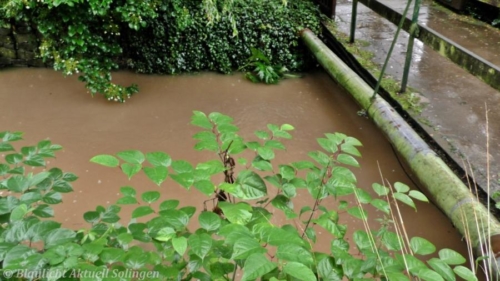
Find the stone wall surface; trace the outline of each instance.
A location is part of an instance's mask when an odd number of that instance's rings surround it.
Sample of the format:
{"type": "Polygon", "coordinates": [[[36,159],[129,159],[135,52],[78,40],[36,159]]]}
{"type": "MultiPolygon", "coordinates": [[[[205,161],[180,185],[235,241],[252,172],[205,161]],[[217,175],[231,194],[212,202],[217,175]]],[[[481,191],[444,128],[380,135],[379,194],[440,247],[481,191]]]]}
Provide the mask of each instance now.
{"type": "Polygon", "coordinates": [[[39,52],[40,38],[37,33],[35,28],[34,28],[27,22],[21,22],[19,23],[9,24],[0,28],[0,68],[11,66],[28,66],[43,67],[47,66],[39,56],[39,52]]]}

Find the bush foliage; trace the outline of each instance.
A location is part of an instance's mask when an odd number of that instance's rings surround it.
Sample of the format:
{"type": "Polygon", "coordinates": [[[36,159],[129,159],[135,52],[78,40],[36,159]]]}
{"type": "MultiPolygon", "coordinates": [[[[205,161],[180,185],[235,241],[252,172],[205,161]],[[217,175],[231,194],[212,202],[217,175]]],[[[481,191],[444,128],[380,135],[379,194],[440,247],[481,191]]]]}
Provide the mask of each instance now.
{"type": "Polygon", "coordinates": [[[423,194],[401,183],[390,185],[373,184],[373,193],[357,186],[356,178],[350,168],[359,166],[356,158],[360,156],[358,140],[340,133],[329,134],[317,139],[320,150],[310,152],[307,159],[284,164],[275,163],[275,155],[285,148],[284,141],[292,138],[293,126],[268,124],[267,129],[256,131],[254,140],[246,140],[237,134],[238,128],[230,117],[219,113],[194,112],[191,123],[202,128],[193,137],[197,142],[194,149],[212,152],[214,158],[194,165],[184,160],[172,159],[167,153],[130,150],[92,157],[91,161],[109,167],[120,168],[129,179],[142,171],[154,184],[163,187],[139,193],[131,186],[120,187],[121,196],[114,205],[91,208],[82,216],[89,226],[77,231],[60,227],[61,223],[50,219],[55,214],[51,206],[62,202],[62,194],[73,191],[72,184],[78,176],[56,168],[40,171],[28,167],[45,167],[48,159],[61,147],[47,140],[17,149],[11,144],[22,138],[18,132],[0,132],[0,151],[6,153],[0,164],[0,189],[7,191],[0,199],[0,271],[2,280],[59,280],[106,280],[300,280],[304,281],[325,280],[388,280],[392,281],[427,280],[456,280],[457,275],[468,281],[477,280],[473,272],[462,265],[466,259],[451,249],[441,249],[436,257],[425,260],[425,256],[436,252],[436,246],[422,237],[407,237],[394,204],[405,204],[415,209],[414,200],[428,201],[423,194]],[[177,198],[162,198],[161,189],[167,184],[200,191],[192,200],[204,201],[204,211],[188,205],[181,208],[177,198]],[[340,217],[342,212],[362,221],[366,228],[347,232],[347,226],[340,217]],[[383,216],[378,229],[369,228],[367,206],[377,209],[383,216]],[[328,245],[316,245],[318,231],[330,239],[328,245]],[[121,209],[132,206],[131,217],[120,217],[121,209]],[[300,205],[299,196],[313,199],[311,205],[300,205]],[[355,197],[353,204],[343,200],[347,194],[355,197]],[[278,213],[283,223],[279,225],[273,219],[278,213]],[[334,199],[337,203],[325,202],[325,198],[334,199]]]}
{"type": "Polygon", "coordinates": [[[0,26],[8,26],[12,23],[22,21],[36,28],[43,39],[40,46],[40,54],[43,59],[53,62],[53,67],[67,75],[78,74],[91,94],[102,93],[107,99],[122,102],[139,90],[133,85],[124,87],[112,83],[111,71],[127,65],[138,72],[147,73],[175,73],[207,70],[228,73],[243,65],[251,54],[250,49],[255,48],[262,50],[270,59],[273,65],[282,65],[293,71],[302,70],[308,65],[304,49],[299,46],[297,30],[306,27],[319,31],[319,16],[317,8],[309,1],[301,0],[282,1],[242,0],[146,0],[140,1],[118,0],[41,0],[2,0],[0,4],[0,26]]]}
{"type": "Polygon", "coordinates": [[[306,69],[312,61],[308,55],[306,48],[299,43],[298,30],[307,27],[319,33],[320,25],[319,16],[317,8],[311,1],[295,0],[289,1],[285,7],[281,1],[263,1],[259,0],[245,1],[234,1],[231,7],[218,6],[216,15],[208,19],[200,0],[186,0],[184,1],[168,1],[157,17],[149,20],[146,28],[139,31],[131,31],[126,41],[129,44],[126,49],[129,58],[128,65],[139,72],[146,73],[175,73],[208,70],[228,73],[239,67],[243,66],[251,55],[251,48],[260,49],[269,60],[270,64],[285,66],[291,71],[301,71],[306,69]]]}

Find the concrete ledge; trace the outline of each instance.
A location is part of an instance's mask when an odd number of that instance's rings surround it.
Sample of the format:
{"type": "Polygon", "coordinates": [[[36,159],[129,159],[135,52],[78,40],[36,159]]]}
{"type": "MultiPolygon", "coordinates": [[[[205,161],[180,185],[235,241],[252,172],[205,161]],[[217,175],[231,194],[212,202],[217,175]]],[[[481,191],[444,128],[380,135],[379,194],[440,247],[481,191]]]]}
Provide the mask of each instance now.
{"type": "MultiPolygon", "coordinates": [[[[466,49],[450,39],[430,28],[419,24],[419,34],[415,37],[420,40],[425,44],[431,47],[441,55],[448,58],[455,63],[483,81],[495,89],[500,90],[500,67],[489,62],[466,49]]],[[[358,0],[363,4],[393,23],[398,25],[402,17],[400,13],[394,10],[380,2],[372,0],[358,0]]],[[[411,22],[410,18],[406,18],[402,28],[408,32],[410,28],[411,22]]]]}

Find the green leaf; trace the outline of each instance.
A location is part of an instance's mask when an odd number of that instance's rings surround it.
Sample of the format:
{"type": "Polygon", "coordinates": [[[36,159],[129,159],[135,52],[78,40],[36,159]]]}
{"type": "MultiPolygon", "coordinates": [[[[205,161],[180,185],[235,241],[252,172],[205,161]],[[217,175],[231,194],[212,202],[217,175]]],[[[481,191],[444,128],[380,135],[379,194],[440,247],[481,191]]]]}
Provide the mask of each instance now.
{"type": "Polygon", "coordinates": [[[49,248],[67,243],[73,241],[76,237],[76,232],[68,229],[58,228],[59,229],[50,230],[52,231],[48,232],[44,240],[45,249],[49,249],[49,248]]]}
{"type": "Polygon", "coordinates": [[[267,188],[263,180],[259,175],[252,171],[248,170],[244,170],[239,173],[237,179],[235,183],[241,185],[242,199],[250,200],[254,199],[258,199],[262,197],[267,195],[267,188]]]}
{"type": "Polygon", "coordinates": [[[275,155],[274,150],[268,147],[258,147],[257,150],[258,155],[263,159],[266,160],[270,160],[274,159],[275,155]]]}
{"type": "Polygon", "coordinates": [[[233,252],[231,258],[232,260],[236,260],[241,259],[243,260],[247,258],[251,255],[257,253],[264,253],[268,251],[263,247],[262,247],[258,241],[252,238],[248,237],[242,237],[236,241],[233,246],[233,252]]]}
{"type": "Polygon", "coordinates": [[[94,223],[100,220],[100,216],[99,212],[94,211],[91,211],[84,213],[83,217],[86,222],[90,223],[94,223]]]}
{"type": "Polygon", "coordinates": [[[408,277],[404,274],[400,272],[387,272],[387,274],[386,276],[388,281],[409,281],[408,277]]]}
{"type": "Polygon", "coordinates": [[[427,268],[421,268],[416,275],[423,280],[430,281],[444,281],[444,279],[437,273],[427,268]]]}
{"type": "Polygon", "coordinates": [[[265,160],[259,160],[262,158],[258,157],[258,159],[254,159],[254,161],[252,161],[252,167],[253,167],[258,170],[263,171],[271,171],[273,170],[273,166],[272,165],[269,161],[265,160]]]}
{"type": "Polygon", "coordinates": [[[342,152],[347,153],[348,153],[354,156],[361,157],[361,154],[358,149],[351,145],[345,144],[346,143],[342,144],[340,148],[342,152]]]}
{"type": "Polygon", "coordinates": [[[294,178],[295,178],[295,169],[292,167],[288,165],[279,165],[280,173],[283,179],[290,180],[294,178]]]}
{"type": "Polygon", "coordinates": [[[138,202],[136,198],[135,197],[125,196],[126,197],[119,198],[116,203],[116,204],[123,205],[138,204],[138,202]]]}
{"type": "Polygon", "coordinates": [[[329,281],[338,281],[342,280],[343,274],[341,267],[334,265],[334,261],[333,258],[329,257],[325,257],[319,261],[318,268],[317,266],[318,273],[323,279],[320,280],[329,281]]]}
{"type": "Polygon", "coordinates": [[[142,168],[140,164],[136,164],[124,163],[121,166],[121,168],[124,174],[128,176],[129,181],[132,177],[133,176],[138,173],[141,169],[142,168]]]}
{"type": "Polygon", "coordinates": [[[359,163],[358,162],[353,156],[345,154],[339,154],[337,157],[337,161],[344,164],[356,167],[360,167],[359,163]]]}
{"type": "Polygon", "coordinates": [[[172,167],[175,172],[179,174],[184,173],[192,173],[194,170],[193,166],[188,162],[183,160],[177,160],[172,162],[172,167]]]}
{"type": "Polygon", "coordinates": [[[15,164],[20,163],[23,159],[23,155],[19,154],[9,154],[5,156],[5,161],[10,164],[15,164]]]}
{"type": "Polygon", "coordinates": [[[474,273],[469,269],[467,267],[461,266],[457,266],[453,268],[453,270],[456,274],[462,278],[467,281],[476,281],[478,280],[474,273]]]}
{"type": "Polygon", "coordinates": [[[290,131],[295,129],[292,125],[288,124],[282,124],[280,128],[280,130],[285,131],[290,131]]]}
{"type": "Polygon", "coordinates": [[[377,194],[379,196],[384,196],[388,195],[390,190],[388,188],[377,183],[375,183],[371,185],[373,189],[377,194]]]}
{"type": "Polygon", "coordinates": [[[63,178],[61,178],[65,181],[70,182],[76,181],[78,179],[78,175],[77,177],[74,173],[64,173],[63,178]]]}
{"type": "Polygon", "coordinates": [[[152,181],[159,186],[163,182],[166,180],[168,173],[168,169],[164,166],[158,166],[153,168],[151,167],[144,167],[144,171],[148,178],[152,181]]]}
{"type": "Polygon", "coordinates": [[[401,193],[405,193],[409,191],[410,189],[408,185],[407,187],[407,185],[400,182],[396,182],[394,185],[394,189],[395,188],[397,192],[401,193]]]}
{"type": "Polygon", "coordinates": [[[358,206],[354,206],[356,207],[349,208],[347,211],[349,214],[359,219],[365,220],[366,222],[367,218],[367,212],[363,209],[358,206]]]}
{"type": "Polygon", "coordinates": [[[220,228],[221,224],[221,220],[219,216],[212,212],[202,212],[199,216],[199,222],[201,227],[208,231],[214,231],[220,228]]]}
{"type": "Polygon", "coordinates": [[[188,242],[187,238],[180,236],[182,237],[176,237],[172,238],[172,244],[175,251],[181,256],[183,256],[187,248],[187,244],[188,242]]]}
{"type": "Polygon", "coordinates": [[[136,195],[136,191],[133,187],[127,186],[125,186],[120,188],[120,192],[125,196],[130,197],[135,197],[136,195]]]}
{"type": "Polygon", "coordinates": [[[385,214],[389,214],[390,212],[390,207],[387,201],[379,199],[374,199],[369,203],[379,210],[385,213],[385,214]]]}
{"type": "Polygon", "coordinates": [[[125,255],[125,251],[123,249],[113,248],[105,248],[99,255],[103,263],[110,264],[116,263],[122,261],[122,259],[125,255]]]}
{"type": "Polygon", "coordinates": [[[22,204],[20,205],[19,205],[13,209],[10,215],[10,221],[13,222],[22,220],[24,216],[28,213],[28,208],[26,204],[22,204]]]}
{"type": "Polygon", "coordinates": [[[270,137],[269,133],[267,131],[263,131],[260,130],[256,131],[255,130],[255,135],[259,138],[263,140],[268,140],[270,137]]]}
{"type": "Polygon", "coordinates": [[[61,193],[54,191],[53,191],[46,193],[44,197],[43,195],[42,201],[45,203],[50,204],[57,204],[62,202],[62,197],[61,193]]]}
{"type": "Polygon", "coordinates": [[[186,172],[188,173],[172,174],[171,173],[171,178],[185,188],[188,189],[192,186],[194,181],[194,177],[192,172],[186,172]]]}
{"type": "Polygon", "coordinates": [[[287,262],[283,268],[283,272],[289,275],[302,281],[317,281],[316,277],[310,268],[305,265],[301,263],[295,262],[287,262]]]}
{"type": "Polygon", "coordinates": [[[312,255],[310,251],[298,245],[294,244],[280,244],[277,249],[276,255],[279,259],[296,262],[303,264],[307,266],[311,266],[315,263],[312,255]]]}
{"type": "Polygon", "coordinates": [[[33,211],[33,215],[34,214],[39,217],[43,218],[47,218],[55,216],[54,215],[54,211],[49,205],[43,204],[42,205],[38,205],[33,211]]]}
{"type": "Polygon", "coordinates": [[[211,181],[207,180],[200,180],[194,182],[193,186],[200,191],[208,196],[210,196],[214,193],[215,189],[215,186],[211,181]]]}
{"type": "Polygon", "coordinates": [[[233,119],[230,117],[226,115],[222,114],[218,112],[213,112],[208,115],[209,119],[213,121],[215,124],[219,126],[223,124],[227,124],[233,122],[233,119]]]}
{"type": "Polygon", "coordinates": [[[137,150],[128,150],[126,151],[122,151],[117,153],[117,156],[123,160],[131,164],[135,164],[140,165],[144,162],[145,158],[144,154],[141,152],[137,150]]]}
{"type": "Polygon", "coordinates": [[[192,234],[188,239],[188,243],[191,248],[191,250],[194,254],[202,259],[206,256],[211,249],[212,247],[212,239],[208,234],[204,233],[200,234],[192,234]]]}
{"type": "Polygon", "coordinates": [[[149,152],[151,153],[146,153],[146,158],[149,163],[156,167],[158,166],[162,166],[166,167],[170,166],[172,161],[170,156],[167,154],[163,152],[149,152]]]}
{"type": "Polygon", "coordinates": [[[3,142],[0,142],[0,152],[13,151],[14,151],[14,148],[11,144],[3,142]]]}
{"type": "Polygon", "coordinates": [[[96,163],[104,166],[111,167],[118,167],[119,165],[119,160],[115,157],[111,155],[97,155],[90,159],[90,162],[96,163]]]}
{"type": "Polygon", "coordinates": [[[255,280],[260,277],[270,272],[276,268],[276,264],[268,260],[267,257],[260,253],[256,253],[249,256],[246,260],[243,267],[243,275],[241,281],[246,281],[255,280]]]}
{"type": "Polygon", "coordinates": [[[28,189],[29,187],[29,180],[25,177],[20,175],[16,175],[9,178],[8,179],[6,183],[7,189],[10,191],[18,193],[22,193],[28,189]]]}
{"type": "Polygon", "coordinates": [[[265,140],[264,146],[267,147],[281,150],[285,150],[286,149],[284,145],[279,141],[275,140],[267,140],[266,142],[265,140]]]}
{"type": "Polygon", "coordinates": [[[227,202],[219,202],[219,206],[222,210],[227,219],[232,223],[244,225],[249,222],[252,217],[252,208],[249,204],[241,202],[234,204],[227,202]]]}
{"type": "Polygon", "coordinates": [[[427,202],[429,202],[427,197],[421,192],[416,190],[412,190],[407,194],[411,197],[420,201],[427,202]]]}
{"type": "Polygon", "coordinates": [[[417,254],[422,255],[426,255],[434,253],[436,250],[436,248],[432,243],[425,239],[420,237],[412,237],[410,241],[410,246],[414,253],[417,254]]]}
{"type": "Polygon", "coordinates": [[[285,230],[281,228],[273,227],[269,229],[268,234],[265,238],[264,236],[264,241],[273,246],[278,246],[284,244],[289,244],[304,245],[304,240],[296,233],[285,230]]]}
{"type": "Polygon", "coordinates": [[[154,239],[162,242],[166,242],[175,237],[176,235],[176,230],[170,227],[163,227],[158,231],[154,237],[154,239]]]}
{"type": "Polygon", "coordinates": [[[402,202],[407,205],[411,207],[416,210],[416,207],[412,199],[407,195],[403,193],[394,193],[393,195],[398,201],[402,202]]]}
{"type": "Polygon", "coordinates": [[[205,113],[198,111],[193,111],[193,114],[191,118],[191,124],[201,127],[205,129],[212,129],[213,125],[208,118],[205,113]]]}
{"type": "Polygon", "coordinates": [[[448,281],[454,281],[456,280],[455,275],[453,271],[450,266],[445,263],[445,262],[440,260],[436,258],[433,258],[427,261],[427,262],[431,267],[433,269],[448,281]]]}
{"type": "Polygon", "coordinates": [[[161,212],[161,210],[175,209],[179,204],[180,203],[179,200],[173,199],[169,200],[167,200],[162,202],[159,207],[161,212]]]}
{"type": "Polygon", "coordinates": [[[455,251],[450,249],[443,249],[439,251],[439,259],[449,265],[458,265],[462,264],[466,262],[466,260],[462,255],[455,251]]]}
{"type": "Polygon", "coordinates": [[[141,199],[145,202],[149,204],[150,204],[157,201],[160,197],[160,193],[156,191],[147,191],[149,192],[145,192],[141,195],[141,199]]]}
{"type": "Polygon", "coordinates": [[[132,219],[141,217],[154,213],[154,210],[149,206],[140,206],[133,210],[132,215],[132,219]]]}

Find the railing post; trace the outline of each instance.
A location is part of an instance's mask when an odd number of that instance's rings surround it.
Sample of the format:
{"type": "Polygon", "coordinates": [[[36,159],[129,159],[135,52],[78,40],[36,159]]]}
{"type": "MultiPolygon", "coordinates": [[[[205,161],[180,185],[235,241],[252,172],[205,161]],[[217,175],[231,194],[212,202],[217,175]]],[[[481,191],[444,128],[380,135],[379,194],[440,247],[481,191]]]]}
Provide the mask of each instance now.
{"type": "Polygon", "coordinates": [[[411,66],[413,49],[414,43],[415,38],[418,33],[418,19],[419,11],[421,0],[415,0],[415,2],[412,19],[412,23],[409,32],[410,35],[408,43],[404,69],[401,86],[400,93],[406,92],[410,66],[411,66]]]}
{"type": "Polygon", "coordinates": [[[351,21],[350,34],[350,38],[349,42],[354,44],[355,38],[356,21],[357,15],[357,8],[358,0],[353,0],[352,10],[351,21]]]}

